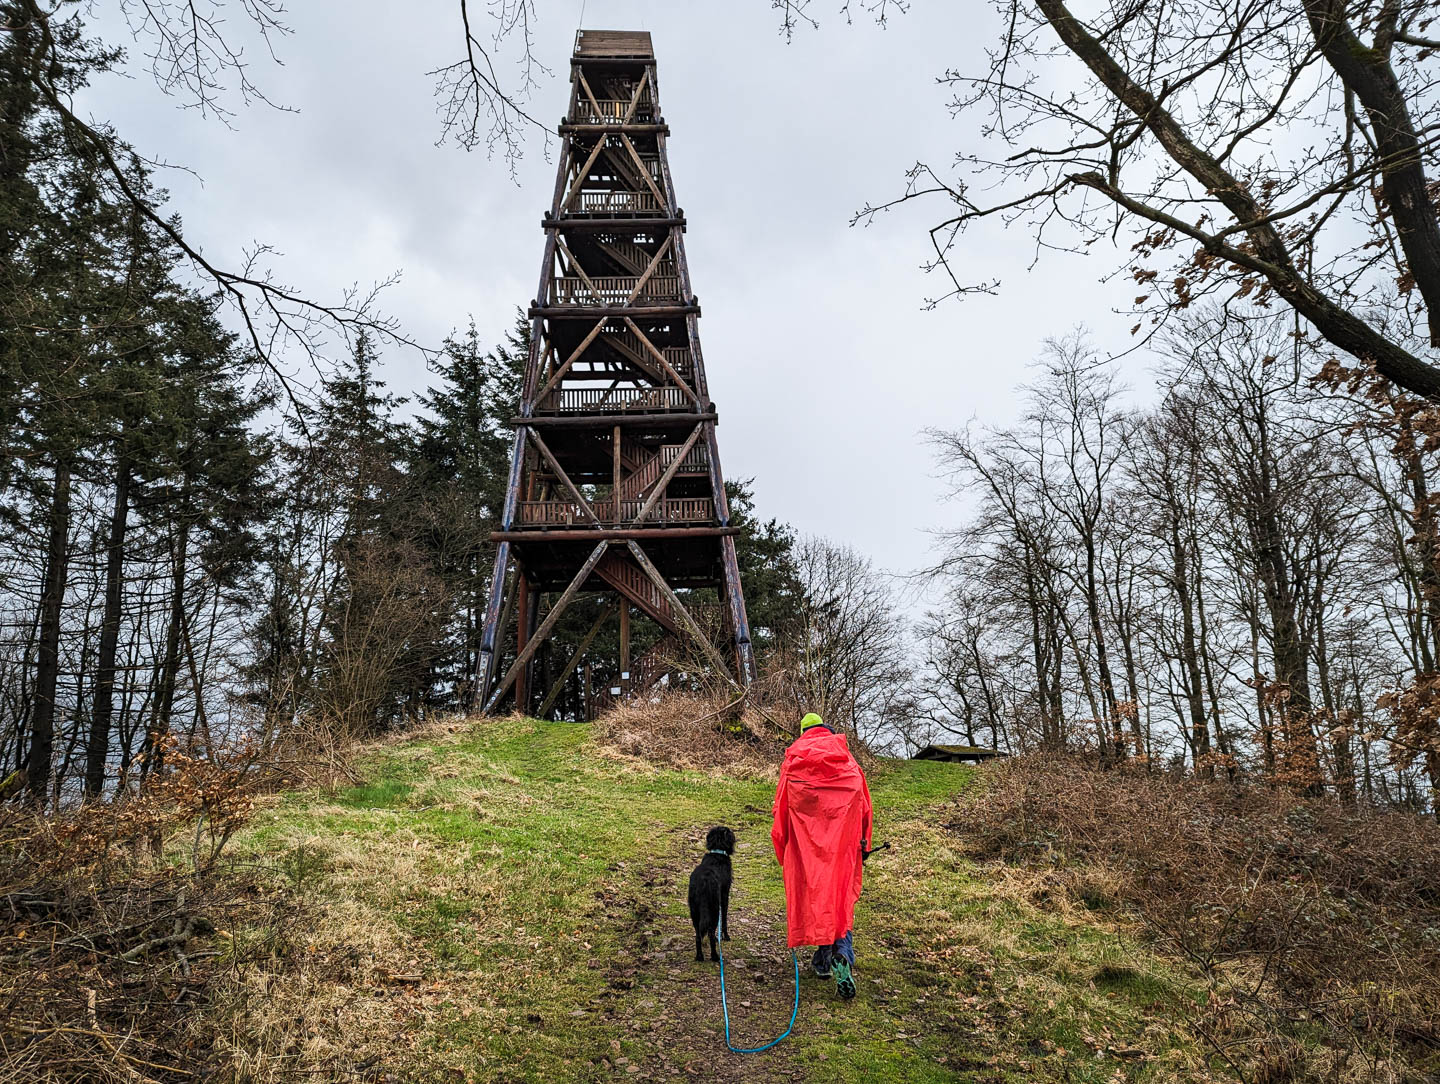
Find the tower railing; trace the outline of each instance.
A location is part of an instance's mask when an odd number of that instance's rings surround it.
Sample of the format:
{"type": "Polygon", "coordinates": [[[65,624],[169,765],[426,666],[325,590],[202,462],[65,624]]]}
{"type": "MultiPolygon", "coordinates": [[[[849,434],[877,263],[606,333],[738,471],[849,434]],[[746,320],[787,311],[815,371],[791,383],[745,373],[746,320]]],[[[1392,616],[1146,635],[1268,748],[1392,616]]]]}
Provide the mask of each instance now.
{"type": "Polygon", "coordinates": [[[631,113],[632,100],[628,98],[597,98],[593,104],[588,97],[582,95],[575,104],[568,123],[585,125],[602,124],[621,124],[629,117],[628,123],[635,124],[653,123],[655,108],[653,99],[648,90],[644,92],[631,113]]]}
{"type": "Polygon", "coordinates": [[[665,209],[650,191],[582,190],[564,213],[568,215],[597,216],[656,216],[664,214],[665,209]]]}
{"type": "MultiPolygon", "coordinates": [[[[595,523],[578,503],[571,500],[518,501],[518,518],[520,523],[527,526],[582,528],[593,527],[595,523]]],[[[710,497],[661,499],[654,504],[640,525],[660,528],[668,524],[700,524],[714,522],[714,503],[710,497]]],[[[620,500],[618,516],[613,502],[599,496],[590,506],[601,525],[616,526],[632,524],[645,503],[644,499],[620,500]]]]}
{"type": "Polygon", "coordinates": [[[662,274],[657,273],[642,281],[642,276],[557,276],[551,279],[551,304],[569,304],[620,305],[628,302],[653,301],[674,301],[680,299],[680,278],[676,273],[662,274]]]}
{"type": "Polygon", "coordinates": [[[624,413],[629,411],[682,410],[693,409],[693,405],[682,389],[672,386],[641,388],[558,388],[536,404],[536,412],[553,413],[576,413],[593,412],[599,414],[624,413]]]}

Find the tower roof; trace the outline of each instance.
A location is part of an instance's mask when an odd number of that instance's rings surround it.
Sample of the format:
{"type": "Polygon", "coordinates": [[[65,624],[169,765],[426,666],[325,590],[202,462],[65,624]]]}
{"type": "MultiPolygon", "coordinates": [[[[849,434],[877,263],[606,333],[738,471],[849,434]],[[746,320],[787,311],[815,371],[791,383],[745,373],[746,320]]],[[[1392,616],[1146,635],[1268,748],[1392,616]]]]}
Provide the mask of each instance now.
{"type": "Polygon", "coordinates": [[[582,29],[577,32],[574,55],[578,57],[616,57],[650,59],[654,56],[649,31],[589,30],[582,29]]]}

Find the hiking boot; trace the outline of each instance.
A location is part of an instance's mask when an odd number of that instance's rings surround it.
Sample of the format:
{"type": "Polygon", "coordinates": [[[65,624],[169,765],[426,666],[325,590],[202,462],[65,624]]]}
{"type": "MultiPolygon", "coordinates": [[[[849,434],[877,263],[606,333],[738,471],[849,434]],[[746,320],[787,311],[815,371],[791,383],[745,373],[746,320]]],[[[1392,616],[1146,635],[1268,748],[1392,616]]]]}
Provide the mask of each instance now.
{"type": "Polygon", "coordinates": [[[831,971],[836,981],[837,991],[840,997],[845,1000],[853,999],[856,995],[857,989],[850,966],[843,958],[837,958],[832,963],[831,971]]]}
{"type": "Polygon", "coordinates": [[[822,953],[824,949],[816,952],[812,958],[812,966],[815,976],[821,979],[829,979],[831,976],[831,963],[826,952],[822,958],[822,953]]]}

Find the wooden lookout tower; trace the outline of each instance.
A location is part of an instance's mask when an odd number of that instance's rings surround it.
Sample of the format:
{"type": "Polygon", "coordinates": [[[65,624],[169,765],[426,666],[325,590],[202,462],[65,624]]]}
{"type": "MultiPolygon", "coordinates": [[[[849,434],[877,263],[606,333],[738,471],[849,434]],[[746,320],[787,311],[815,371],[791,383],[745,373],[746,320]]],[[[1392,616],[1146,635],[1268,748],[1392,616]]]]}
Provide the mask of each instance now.
{"type": "Polygon", "coordinates": [[[559,129],[561,142],[553,202],[543,221],[544,245],[511,463],[479,658],[478,701],[489,713],[513,690],[516,710],[548,715],[560,689],[605,620],[619,622],[619,683],[631,683],[630,632],[632,610],[699,650],[712,666],[747,684],[753,679],[754,662],[716,436],[717,411],[709,396],[684,241],[685,224],[669,170],[653,50],[648,32],[580,30],[572,57],[570,107],[559,129]],[[605,592],[613,597],[546,691],[536,688],[535,655],[577,595],[605,592]],[[693,603],[695,588],[716,588],[719,602],[702,615],[693,603]]]}

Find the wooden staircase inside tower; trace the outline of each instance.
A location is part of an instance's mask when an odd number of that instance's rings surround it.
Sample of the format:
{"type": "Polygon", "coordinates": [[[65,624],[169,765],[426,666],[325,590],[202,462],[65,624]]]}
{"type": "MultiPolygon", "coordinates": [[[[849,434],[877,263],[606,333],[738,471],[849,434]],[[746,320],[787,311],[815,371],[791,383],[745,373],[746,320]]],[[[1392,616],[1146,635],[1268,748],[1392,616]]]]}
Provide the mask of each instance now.
{"type": "Polygon", "coordinates": [[[651,256],[646,250],[632,242],[596,240],[596,249],[611,260],[619,270],[620,274],[641,276],[649,265],[651,256]]]}
{"type": "Polygon", "coordinates": [[[629,697],[640,696],[652,689],[670,672],[680,643],[675,637],[667,635],[657,642],[637,660],[632,663],[628,680],[617,678],[614,686],[595,690],[592,706],[593,715],[602,715],[620,701],[629,697]]]}
{"type": "MultiPolygon", "coordinates": [[[[622,443],[622,464],[629,473],[622,479],[620,487],[622,500],[637,500],[642,498],[661,477],[679,453],[683,446],[679,444],[662,445],[657,452],[647,454],[644,449],[630,445],[627,459],[627,445],[622,443]]],[[[703,471],[705,466],[704,459],[704,448],[692,448],[679,471],[703,471]]]]}
{"type": "Polygon", "coordinates": [[[655,584],[635,563],[615,550],[608,550],[594,569],[594,573],[668,632],[672,634],[680,634],[680,623],[669,602],[655,584]]]}
{"type": "MultiPolygon", "coordinates": [[[[607,332],[602,341],[623,358],[659,384],[669,383],[669,377],[657,360],[642,344],[634,334],[626,332],[607,332]]],[[[674,370],[686,379],[690,378],[689,351],[683,348],[665,348],[661,352],[674,370]]]]}

